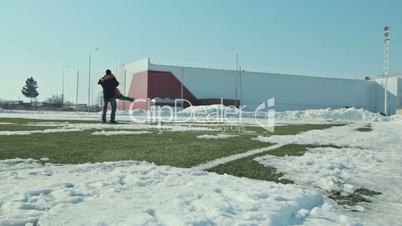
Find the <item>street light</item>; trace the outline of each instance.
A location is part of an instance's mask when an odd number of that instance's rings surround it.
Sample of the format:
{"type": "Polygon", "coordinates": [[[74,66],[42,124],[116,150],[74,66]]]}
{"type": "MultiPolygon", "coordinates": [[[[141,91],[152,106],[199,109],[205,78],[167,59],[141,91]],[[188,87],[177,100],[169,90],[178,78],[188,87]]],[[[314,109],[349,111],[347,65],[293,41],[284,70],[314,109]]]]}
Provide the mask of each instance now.
{"type": "Polygon", "coordinates": [[[77,70],[76,79],[76,98],[75,102],[76,106],[76,110],[78,111],[78,100],[79,84],[79,70],[77,70]]]}
{"type": "Polygon", "coordinates": [[[91,110],[89,109],[91,102],[90,104],[91,96],[91,67],[92,53],[99,50],[97,47],[96,49],[90,50],[89,55],[89,75],[88,92],[88,104],[87,108],[88,112],[91,110]]]}
{"type": "Polygon", "coordinates": [[[384,81],[384,114],[388,116],[389,115],[388,108],[388,76],[389,70],[390,46],[391,30],[390,26],[385,26],[384,29],[384,81]]]}
{"type": "Polygon", "coordinates": [[[71,67],[69,66],[65,67],[64,67],[62,71],[62,106],[64,106],[64,81],[65,73],[65,69],[69,69],[71,67]]]}
{"type": "Polygon", "coordinates": [[[235,78],[235,107],[237,107],[238,97],[238,83],[239,77],[238,79],[239,73],[239,55],[237,49],[236,51],[236,61],[235,78]]]}

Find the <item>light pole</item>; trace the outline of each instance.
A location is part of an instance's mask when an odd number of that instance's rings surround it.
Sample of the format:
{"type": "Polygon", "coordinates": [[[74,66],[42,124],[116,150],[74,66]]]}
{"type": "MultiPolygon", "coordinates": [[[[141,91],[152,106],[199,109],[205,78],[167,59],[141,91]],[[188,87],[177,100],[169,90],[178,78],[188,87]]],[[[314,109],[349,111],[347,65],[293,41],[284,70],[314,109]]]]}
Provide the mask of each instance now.
{"type": "Polygon", "coordinates": [[[79,70],[77,70],[76,85],[76,102],[75,100],[76,104],[76,109],[78,112],[78,94],[79,90],[78,92],[79,88],[79,70]]]}
{"type": "Polygon", "coordinates": [[[242,103],[242,74],[244,71],[240,65],[239,68],[239,108],[241,107],[242,103]]]}
{"type": "MultiPolygon", "coordinates": [[[[128,70],[124,69],[124,95],[127,95],[126,90],[126,75],[127,71],[128,70]]],[[[126,109],[125,107],[126,107],[125,103],[126,103],[124,100],[123,105],[123,110],[127,110],[126,109]]]]}
{"type": "Polygon", "coordinates": [[[385,79],[384,84],[384,114],[387,115],[389,114],[388,109],[388,92],[387,88],[388,84],[389,63],[390,42],[390,33],[391,29],[390,26],[385,26],[384,29],[384,81],[385,79]]]}
{"type": "Polygon", "coordinates": [[[89,55],[89,72],[88,93],[88,104],[87,108],[88,112],[90,111],[91,97],[91,65],[92,57],[92,53],[99,50],[97,47],[96,49],[94,49],[90,50],[89,55]]]}
{"type": "Polygon", "coordinates": [[[235,107],[237,107],[238,91],[238,73],[239,67],[238,60],[239,62],[238,58],[239,58],[237,50],[236,51],[236,62],[235,77],[235,107]]]}
{"type": "Polygon", "coordinates": [[[69,66],[65,67],[64,67],[62,71],[62,98],[61,96],[62,102],[62,106],[64,106],[64,85],[65,73],[65,69],[69,69],[71,67],[69,66]]]}
{"type": "MultiPolygon", "coordinates": [[[[183,104],[184,94],[184,67],[181,67],[181,101],[183,104]]],[[[183,110],[183,106],[181,106],[182,108],[183,110]]]]}

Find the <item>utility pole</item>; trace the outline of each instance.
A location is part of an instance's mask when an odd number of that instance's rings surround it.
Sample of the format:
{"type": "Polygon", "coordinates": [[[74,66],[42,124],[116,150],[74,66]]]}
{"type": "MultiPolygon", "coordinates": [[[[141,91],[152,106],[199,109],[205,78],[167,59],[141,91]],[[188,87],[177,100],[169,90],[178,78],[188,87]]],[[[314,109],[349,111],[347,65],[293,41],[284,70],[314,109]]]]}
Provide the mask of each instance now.
{"type": "MultiPolygon", "coordinates": [[[[126,75],[127,71],[128,70],[124,69],[124,91],[123,91],[125,96],[126,94],[128,96],[126,92],[126,75]]],[[[126,103],[127,102],[123,101],[123,110],[126,110],[126,103]]]]}
{"type": "Polygon", "coordinates": [[[239,66],[239,107],[242,103],[242,68],[243,67],[239,66]]]}
{"type": "Polygon", "coordinates": [[[78,101],[79,85],[79,70],[77,70],[76,79],[76,102],[75,100],[76,106],[76,111],[78,111],[78,101]]]}
{"type": "Polygon", "coordinates": [[[384,113],[385,115],[389,115],[388,108],[388,91],[387,89],[388,87],[387,82],[388,84],[389,65],[390,46],[391,30],[390,26],[385,26],[384,29],[384,81],[384,113]]]}
{"type": "Polygon", "coordinates": [[[185,68],[181,67],[181,102],[182,102],[181,106],[183,109],[183,105],[184,91],[184,69],[185,68]]]}
{"type": "Polygon", "coordinates": [[[238,91],[238,67],[239,69],[238,62],[238,53],[236,50],[236,62],[235,77],[235,107],[237,107],[238,91]]]}

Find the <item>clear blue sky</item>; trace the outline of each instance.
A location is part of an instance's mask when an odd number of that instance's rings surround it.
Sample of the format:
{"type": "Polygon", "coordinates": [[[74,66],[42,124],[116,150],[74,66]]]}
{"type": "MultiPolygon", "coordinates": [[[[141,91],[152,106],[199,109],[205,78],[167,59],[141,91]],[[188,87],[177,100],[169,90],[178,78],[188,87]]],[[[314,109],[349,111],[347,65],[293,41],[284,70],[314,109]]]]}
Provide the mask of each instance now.
{"type": "MultiPolygon", "coordinates": [[[[100,77],[106,68],[114,68],[120,64],[145,57],[150,57],[152,62],[158,63],[208,67],[235,68],[234,48],[240,53],[240,64],[247,70],[351,78],[381,74],[383,69],[383,25],[392,25],[391,62],[391,73],[402,72],[402,0],[377,1],[373,0],[302,0],[255,0],[251,1],[241,0],[94,0],[39,0],[0,0],[0,74],[1,80],[0,99],[23,99],[20,90],[26,78],[33,75],[39,82],[40,101],[54,94],[61,94],[61,76],[63,67],[68,65],[81,71],[80,102],[86,103],[88,80],[88,50],[98,47],[102,50],[94,54],[93,77],[100,77]]],[[[66,70],[66,99],[73,101],[75,96],[75,70],[66,70]]]]}

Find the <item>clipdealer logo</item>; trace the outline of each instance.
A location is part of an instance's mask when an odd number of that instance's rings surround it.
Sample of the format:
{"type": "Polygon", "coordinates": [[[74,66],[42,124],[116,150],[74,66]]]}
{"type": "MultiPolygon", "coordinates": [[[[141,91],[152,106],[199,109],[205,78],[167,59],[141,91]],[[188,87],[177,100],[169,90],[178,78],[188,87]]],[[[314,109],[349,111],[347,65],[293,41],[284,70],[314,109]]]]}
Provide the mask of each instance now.
{"type": "MultiPolygon", "coordinates": [[[[244,114],[243,110],[246,106],[244,105],[239,108],[232,106],[227,106],[223,107],[223,98],[220,106],[197,106],[197,110],[191,108],[183,113],[181,107],[185,102],[190,107],[194,106],[190,101],[183,99],[174,99],[174,106],[165,105],[159,106],[151,106],[149,98],[138,98],[129,105],[129,114],[132,121],[138,123],[147,123],[152,122],[160,125],[164,122],[183,123],[189,122],[210,123],[226,123],[230,125],[241,125],[244,114]],[[138,112],[146,113],[144,114],[135,114],[138,112]],[[149,109],[146,111],[142,110],[144,109],[149,109]]],[[[258,105],[254,112],[253,116],[256,124],[268,131],[273,133],[275,130],[275,98],[271,98],[258,105]]],[[[251,113],[247,111],[247,117],[250,118],[251,113]]]]}

